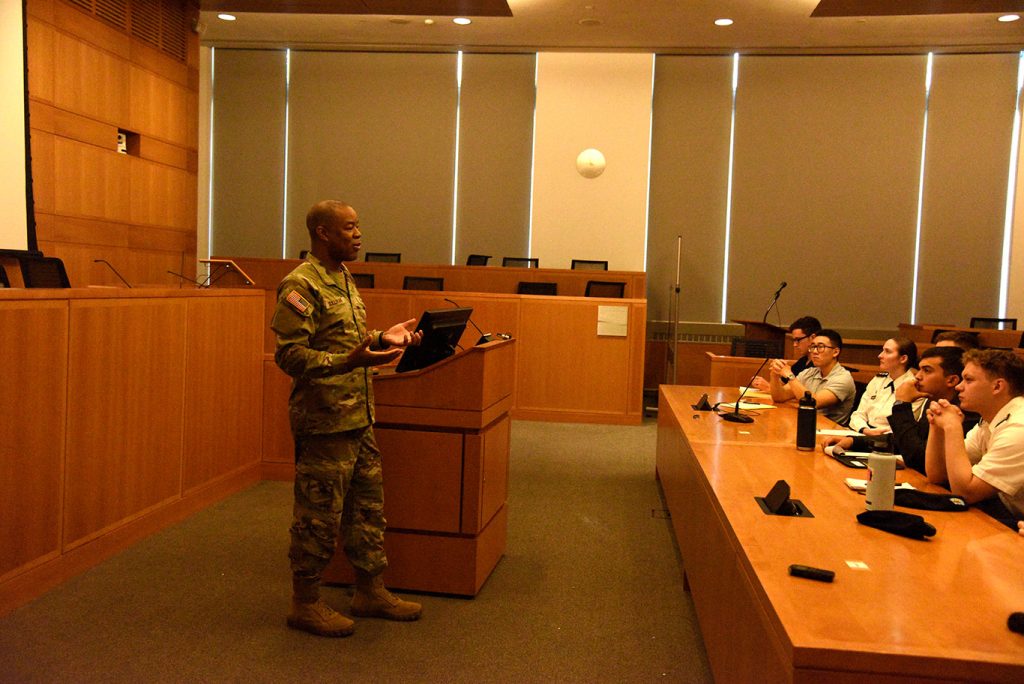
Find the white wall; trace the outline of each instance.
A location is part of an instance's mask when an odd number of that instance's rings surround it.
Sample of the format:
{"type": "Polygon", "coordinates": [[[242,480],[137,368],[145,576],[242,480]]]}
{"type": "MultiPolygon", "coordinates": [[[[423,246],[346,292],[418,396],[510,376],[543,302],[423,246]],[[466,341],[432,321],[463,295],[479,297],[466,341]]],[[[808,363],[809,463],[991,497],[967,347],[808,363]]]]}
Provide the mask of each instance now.
{"type": "Polygon", "coordinates": [[[653,64],[652,54],[582,53],[539,53],[538,58],[531,255],[539,258],[541,267],[568,268],[572,258],[607,259],[611,270],[644,270],[653,64]],[[576,172],[576,157],[585,148],[596,148],[604,154],[608,165],[602,175],[590,180],[576,172]]]}

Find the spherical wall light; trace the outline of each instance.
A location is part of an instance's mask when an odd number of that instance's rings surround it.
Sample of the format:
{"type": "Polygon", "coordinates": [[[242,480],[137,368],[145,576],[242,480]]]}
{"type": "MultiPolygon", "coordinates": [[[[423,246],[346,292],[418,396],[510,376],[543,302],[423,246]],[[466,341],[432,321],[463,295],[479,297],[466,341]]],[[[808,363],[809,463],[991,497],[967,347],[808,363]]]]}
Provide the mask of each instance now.
{"type": "Polygon", "coordinates": [[[576,163],[577,170],[580,175],[586,178],[595,178],[601,175],[605,169],[606,165],[606,161],[604,155],[599,150],[592,148],[588,148],[580,152],[577,158],[576,163]]]}

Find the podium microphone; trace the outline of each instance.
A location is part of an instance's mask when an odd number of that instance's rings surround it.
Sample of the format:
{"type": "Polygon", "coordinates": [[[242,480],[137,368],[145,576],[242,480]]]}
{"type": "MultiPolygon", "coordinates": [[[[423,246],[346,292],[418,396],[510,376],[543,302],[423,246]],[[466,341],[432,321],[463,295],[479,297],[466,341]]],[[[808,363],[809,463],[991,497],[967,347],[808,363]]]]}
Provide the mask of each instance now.
{"type": "Polygon", "coordinates": [[[127,288],[131,289],[132,287],[128,282],[107,260],[103,259],[94,259],[93,262],[96,263],[103,263],[125,284],[127,288]]]}
{"type": "Polygon", "coordinates": [[[771,310],[776,307],[776,303],[780,297],[782,290],[786,288],[788,284],[786,281],[782,281],[779,287],[774,294],[772,300],[763,317],[762,323],[766,323],[767,317],[771,310]]]}
{"type": "Polygon", "coordinates": [[[725,420],[730,422],[745,423],[753,423],[753,418],[749,416],[740,414],[740,404],[743,397],[750,388],[751,384],[761,371],[770,359],[766,356],[764,360],[760,365],[744,388],[735,402],[735,407],[732,413],[719,414],[725,420]]]}
{"type": "MultiPolygon", "coordinates": [[[[493,341],[496,337],[491,333],[484,333],[472,319],[470,315],[467,320],[476,330],[481,336],[479,340],[475,343],[478,345],[493,341]]],[[[464,308],[455,301],[448,298],[444,298],[444,301],[452,304],[458,308],[464,308]]]]}

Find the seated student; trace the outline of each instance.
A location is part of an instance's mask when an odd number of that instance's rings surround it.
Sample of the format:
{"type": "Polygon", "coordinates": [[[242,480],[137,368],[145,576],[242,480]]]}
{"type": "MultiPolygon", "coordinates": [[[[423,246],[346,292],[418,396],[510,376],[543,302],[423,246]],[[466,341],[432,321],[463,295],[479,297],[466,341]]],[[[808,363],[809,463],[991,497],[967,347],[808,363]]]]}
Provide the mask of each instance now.
{"type": "MultiPolygon", "coordinates": [[[[890,432],[888,418],[891,413],[897,389],[908,383],[913,384],[918,359],[916,343],[903,337],[886,339],[878,359],[881,372],[869,382],[857,407],[851,415],[849,428],[867,436],[876,436],[890,432]]],[[[915,409],[919,410],[923,404],[923,399],[917,401],[915,409]]]]}
{"type": "Polygon", "coordinates": [[[808,390],[815,399],[818,411],[835,422],[845,425],[851,413],[856,390],[852,375],[838,361],[842,346],[842,336],[834,330],[824,329],[815,334],[809,349],[812,366],[795,376],[788,362],[776,358],[770,364],[770,389],[773,400],[779,402],[802,398],[808,390]]]}
{"type": "Polygon", "coordinates": [[[1024,361],[1013,352],[1001,350],[972,350],[964,356],[963,379],[957,387],[962,409],[979,412],[982,421],[964,437],[961,409],[945,400],[932,403],[927,412],[931,427],[926,450],[926,474],[929,481],[939,484],[947,483],[951,491],[971,504],[981,504],[982,509],[1014,528],[1014,520],[1024,520],[1024,390],[1024,361]]]}
{"type": "Polygon", "coordinates": [[[965,331],[944,331],[935,336],[934,341],[936,347],[959,347],[965,351],[980,348],[980,345],[977,333],[965,331]]]}
{"type": "MultiPolygon", "coordinates": [[[[925,453],[929,430],[929,423],[925,412],[930,401],[946,400],[952,405],[958,405],[958,397],[955,388],[961,382],[963,349],[955,347],[933,347],[923,352],[918,363],[919,368],[914,376],[914,382],[906,382],[896,388],[895,399],[888,422],[892,432],[892,444],[894,453],[900,454],[907,467],[925,473],[925,453]],[[917,403],[923,400],[925,405],[918,407],[917,403]]],[[[822,448],[836,444],[847,450],[866,451],[871,448],[865,437],[841,437],[829,436],[822,439],[822,448]]],[[[968,430],[978,423],[978,415],[972,412],[965,412],[964,429],[968,430]]]]}
{"type": "MultiPolygon", "coordinates": [[[[790,324],[788,330],[792,337],[792,343],[794,350],[794,354],[797,358],[792,365],[792,372],[797,375],[810,366],[808,348],[814,335],[822,328],[818,319],[812,316],[804,316],[797,319],[790,324]]],[[[751,388],[766,392],[771,390],[768,381],[758,375],[751,384],[751,388]]]]}

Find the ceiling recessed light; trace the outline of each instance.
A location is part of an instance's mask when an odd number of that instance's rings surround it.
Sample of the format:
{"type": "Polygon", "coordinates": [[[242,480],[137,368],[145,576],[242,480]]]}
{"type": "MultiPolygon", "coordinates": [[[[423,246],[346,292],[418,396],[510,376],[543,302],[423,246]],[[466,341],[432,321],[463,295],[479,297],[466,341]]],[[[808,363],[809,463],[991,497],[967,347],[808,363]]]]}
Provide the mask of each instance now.
{"type": "Polygon", "coordinates": [[[216,16],[220,19],[226,21],[236,21],[236,17],[233,15],[225,13],[221,13],[216,16]]]}
{"type": "Polygon", "coordinates": [[[578,24],[582,26],[596,26],[602,24],[601,20],[591,17],[586,17],[579,20],[578,24]]]}
{"type": "Polygon", "coordinates": [[[714,24],[718,26],[729,26],[734,23],[732,19],[726,18],[715,19],[714,24]]]}
{"type": "Polygon", "coordinates": [[[459,25],[468,25],[472,23],[471,19],[464,17],[457,17],[452,19],[452,22],[459,25]]]}
{"type": "Polygon", "coordinates": [[[1003,16],[998,17],[998,21],[1006,23],[1009,22],[1017,21],[1020,19],[1020,15],[1014,14],[1001,15],[1003,16]]]}
{"type": "Polygon", "coordinates": [[[426,25],[433,25],[435,22],[435,20],[431,19],[427,18],[429,19],[425,19],[423,23],[426,25]]]}

